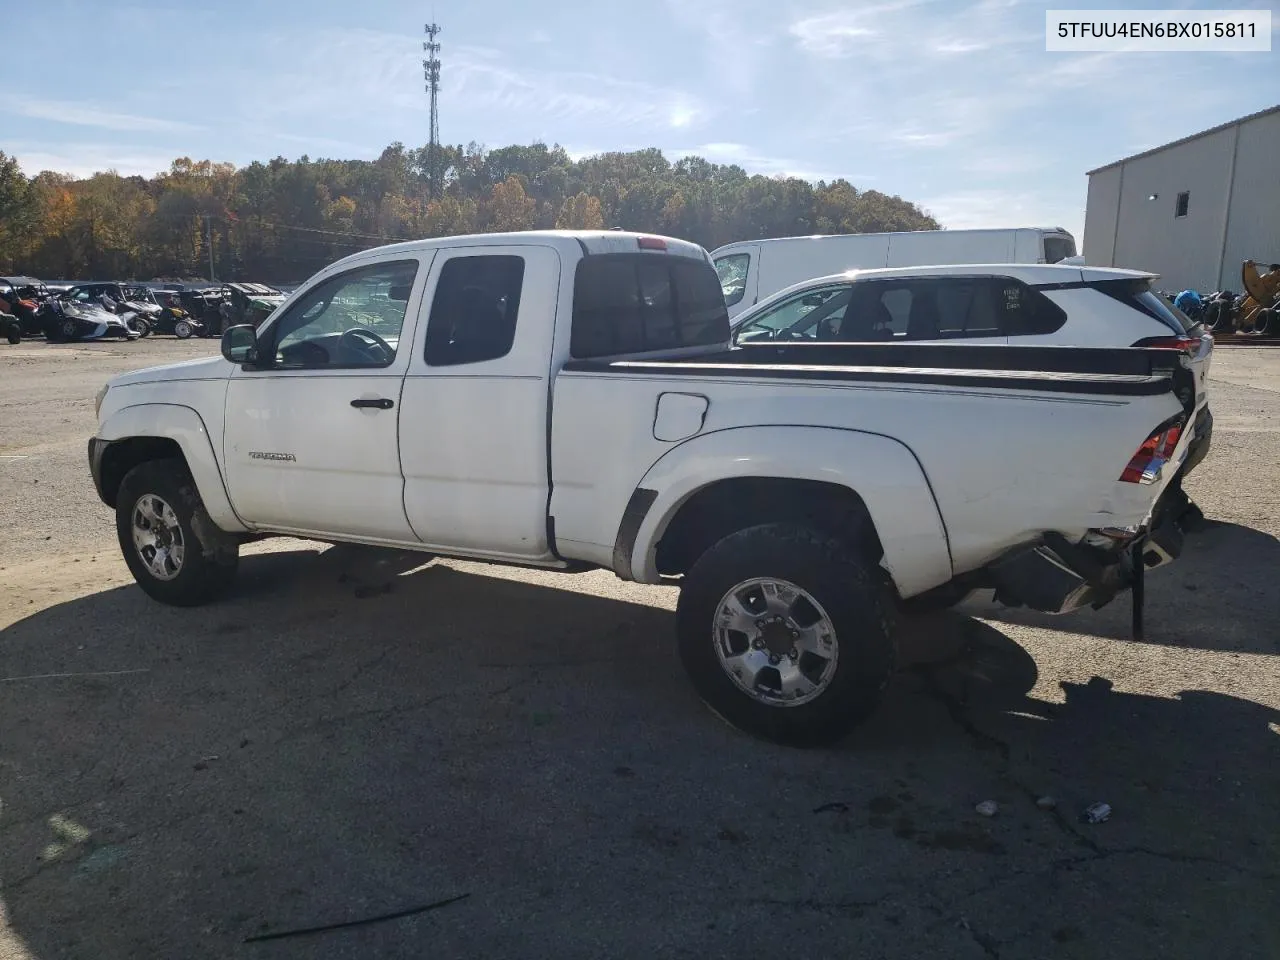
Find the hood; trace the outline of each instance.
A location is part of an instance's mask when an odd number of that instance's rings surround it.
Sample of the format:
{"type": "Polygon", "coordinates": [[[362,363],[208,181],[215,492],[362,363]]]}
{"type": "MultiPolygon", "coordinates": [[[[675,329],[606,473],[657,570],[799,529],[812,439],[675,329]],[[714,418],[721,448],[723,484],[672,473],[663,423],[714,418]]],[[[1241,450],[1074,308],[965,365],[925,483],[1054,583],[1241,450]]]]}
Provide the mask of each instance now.
{"type": "Polygon", "coordinates": [[[215,356],[138,370],[119,375],[108,382],[112,389],[120,387],[149,383],[195,380],[224,379],[229,377],[232,365],[220,356],[215,356]]]}

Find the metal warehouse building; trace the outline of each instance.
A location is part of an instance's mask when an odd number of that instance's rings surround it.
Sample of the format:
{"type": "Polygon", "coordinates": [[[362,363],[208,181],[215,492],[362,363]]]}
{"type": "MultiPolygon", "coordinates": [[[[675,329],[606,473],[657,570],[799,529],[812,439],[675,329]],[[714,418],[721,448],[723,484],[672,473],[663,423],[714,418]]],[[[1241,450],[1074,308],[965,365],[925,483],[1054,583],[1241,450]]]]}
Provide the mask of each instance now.
{"type": "Polygon", "coordinates": [[[1248,258],[1265,264],[1280,261],[1280,105],[1090,171],[1082,254],[1089,265],[1144,269],[1161,275],[1160,288],[1167,290],[1192,288],[1206,293],[1223,288],[1241,292],[1241,264],[1248,258]]]}

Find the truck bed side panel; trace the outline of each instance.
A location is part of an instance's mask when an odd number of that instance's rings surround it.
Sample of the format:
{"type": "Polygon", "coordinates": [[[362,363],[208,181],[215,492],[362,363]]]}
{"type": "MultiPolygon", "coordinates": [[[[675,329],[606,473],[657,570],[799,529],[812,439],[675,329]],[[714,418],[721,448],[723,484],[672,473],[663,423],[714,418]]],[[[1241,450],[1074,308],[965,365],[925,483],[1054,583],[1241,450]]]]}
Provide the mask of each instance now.
{"type": "MultiPolygon", "coordinates": [[[[891,437],[913,453],[931,486],[948,535],[955,574],[978,568],[1006,549],[1040,536],[1045,530],[1082,534],[1089,528],[1143,523],[1157,494],[1149,487],[1117,482],[1122,468],[1154,427],[1182,410],[1167,381],[1132,395],[995,385],[970,386],[939,382],[926,374],[916,380],[810,379],[752,375],[751,371],[690,370],[674,378],[668,370],[614,368],[614,373],[575,369],[572,363],[557,379],[553,438],[554,492],[552,506],[558,537],[587,544],[585,557],[610,565],[613,544],[630,495],[653,464],[674,444],[653,440],[651,427],[658,396],[672,390],[705,395],[709,403],[702,434],[749,426],[787,429],[828,428],[891,437]]],[[[822,458],[808,450],[801,460],[816,466],[811,479],[842,479],[816,470],[822,458]]],[[[894,530],[881,530],[882,542],[894,537],[894,530]]],[[[744,445],[735,456],[757,453],[744,445]]]]}

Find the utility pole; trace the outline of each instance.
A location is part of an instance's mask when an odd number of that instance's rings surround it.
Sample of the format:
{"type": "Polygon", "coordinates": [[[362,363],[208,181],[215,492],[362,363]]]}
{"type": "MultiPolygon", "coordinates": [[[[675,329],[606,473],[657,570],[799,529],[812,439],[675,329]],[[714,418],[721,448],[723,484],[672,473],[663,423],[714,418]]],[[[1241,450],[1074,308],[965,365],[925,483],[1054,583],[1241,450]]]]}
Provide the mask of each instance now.
{"type": "Polygon", "coordinates": [[[430,108],[430,123],[427,164],[429,196],[434,200],[440,192],[440,149],[438,119],[438,96],[441,64],[439,59],[440,45],[435,39],[442,30],[436,23],[430,23],[425,26],[425,33],[429,39],[423,43],[423,49],[427,56],[422,62],[424,73],[425,89],[429,96],[430,108]]]}
{"type": "Polygon", "coordinates": [[[211,226],[211,216],[207,214],[204,216],[206,228],[206,237],[209,255],[209,276],[211,283],[216,281],[214,266],[214,253],[211,226]]]}

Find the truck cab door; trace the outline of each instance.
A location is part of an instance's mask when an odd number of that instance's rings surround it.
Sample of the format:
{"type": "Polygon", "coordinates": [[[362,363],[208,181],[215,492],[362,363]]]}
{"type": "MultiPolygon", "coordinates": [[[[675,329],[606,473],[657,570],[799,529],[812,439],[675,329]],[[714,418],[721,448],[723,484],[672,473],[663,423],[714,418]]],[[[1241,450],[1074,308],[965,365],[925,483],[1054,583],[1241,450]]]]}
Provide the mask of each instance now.
{"type": "Polygon", "coordinates": [[[320,276],[258,332],[261,363],[233,370],[226,398],[223,450],[229,496],[239,516],[252,527],[280,532],[407,543],[415,539],[403,509],[403,477],[400,469],[397,427],[404,376],[409,364],[413,324],[432,253],[385,258],[320,276]]]}
{"type": "Polygon", "coordinates": [[[400,423],[400,455],[405,478],[404,510],[420,542],[440,550],[519,560],[553,560],[548,536],[549,466],[548,434],[552,344],[560,295],[561,262],[556,250],[548,246],[514,244],[441,249],[420,306],[418,331],[404,387],[400,423]]]}

